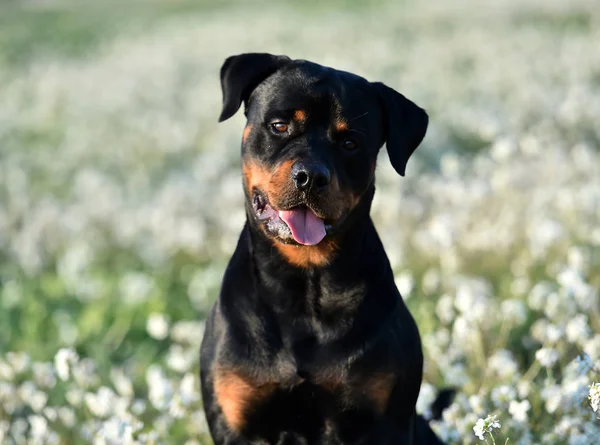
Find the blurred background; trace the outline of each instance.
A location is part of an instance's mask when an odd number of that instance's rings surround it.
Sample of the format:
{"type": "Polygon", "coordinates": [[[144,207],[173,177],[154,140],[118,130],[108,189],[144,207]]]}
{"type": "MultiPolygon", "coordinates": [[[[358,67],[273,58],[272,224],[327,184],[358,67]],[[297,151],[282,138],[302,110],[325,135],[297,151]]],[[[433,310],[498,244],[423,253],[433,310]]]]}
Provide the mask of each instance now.
{"type": "Polygon", "coordinates": [[[381,151],[373,216],[390,258],[401,290],[420,326],[426,356],[425,379],[418,410],[425,412],[439,386],[460,387],[456,401],[435,428],[448,443],[479,443],[472,430],[478,418],[496,413],[503,427],[494,433],[501,443],[598,444],[600,422],[588,403],[588,385],[600,378],[600,93],[600,4],[596,1],[358,1],[262,1],[174,0],[106,2],[0,1],[0,444],[210,444],[198,389],[198,352],[206,314],[218,293],[221,277],[244,221],[239,153],[243,115],[217,125],[221,96],[218,72],[225,57],[244,52],[269,52],[307,59],[387,83],[427,110],[431,121],[426,139],[410,161],[405,179],[396,175],[381,151]]]}

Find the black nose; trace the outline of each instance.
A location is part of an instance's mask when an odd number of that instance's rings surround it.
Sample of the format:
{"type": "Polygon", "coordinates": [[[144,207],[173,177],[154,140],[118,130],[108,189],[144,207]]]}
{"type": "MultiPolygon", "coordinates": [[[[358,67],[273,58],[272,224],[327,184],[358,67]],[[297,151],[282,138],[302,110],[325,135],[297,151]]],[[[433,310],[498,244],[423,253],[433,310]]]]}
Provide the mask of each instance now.
{"type": "Polygon", "coordinates": [[[302,161],[298,161],[293,166],[291,172],[292,177],[297,189],[301,191],[310,190],[314,192],[321,192],[328,186],[331,181],[331,174],[328,168],[321,164],[317,163],[302,161]]]}

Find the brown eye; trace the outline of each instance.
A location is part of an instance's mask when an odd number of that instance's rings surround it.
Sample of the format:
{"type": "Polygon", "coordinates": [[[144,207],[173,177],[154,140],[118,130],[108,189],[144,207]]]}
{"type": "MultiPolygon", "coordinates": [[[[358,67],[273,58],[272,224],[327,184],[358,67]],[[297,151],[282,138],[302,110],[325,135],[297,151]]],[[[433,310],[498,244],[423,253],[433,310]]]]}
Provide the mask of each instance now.
{"type": "Polygon", "coordinates": [[[274,132],[279,133],[284,133],[288,131],[289,125],[282,122],[276,122],[271,125],[274,132]]]}
{"type": "Polygon", "coordinates": [[[348,151],[356,150],[357,146],[356,142],[350,139],[347,139],[342,142],[342,148],[343,148],[348,151]]]}

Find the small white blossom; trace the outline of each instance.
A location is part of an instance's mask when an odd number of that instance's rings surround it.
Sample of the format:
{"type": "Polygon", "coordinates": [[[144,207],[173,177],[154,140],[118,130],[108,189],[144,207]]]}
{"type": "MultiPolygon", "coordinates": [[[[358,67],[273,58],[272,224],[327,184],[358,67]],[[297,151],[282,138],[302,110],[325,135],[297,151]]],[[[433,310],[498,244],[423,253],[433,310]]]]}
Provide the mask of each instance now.
{"type": "Polygon", "coordinates": [[[179,391],[180,397],[183,405],[188,406],[193,403],[200,399],[200,395],[196,387],[196,376],[191,373],[187,373],[182,380],[180,384],[179,391]]]}
{"type": "Polygon", "coordinates": [[[169,347],[166,359],[168,367],[180,373],[186,372],[197,362],[197,352],[195,348],[184,348],[182,345],[174,344],[169,347]]]}
{"type": "Polygon", "coordinates": [[[567,324],[565,330],[567,337],[571,342],[576,343],[583,344],[591,336],[592,332],[588,324],[588,319],[587,315],[583,314],[578,314],[570,320],[567,324]]]}
{"type": "Polygon", "coordinates": [[[59,350],[55,356],[54,361],[54,365],[56,369],[56,372],[59,378],[64,381],[68,380],[70,376],[70,366],[74,364],[80,359],[74,350],[70,348],[64,348],[59,350]]]}
{"type": "Polygon", "coordinates": [[[527,399],[520,402],[514,400],[510,401],[508,410],[511,415],[518,422],[522,423],[526,423],[528,418],[527,413],[531,407],[530,403],[527,399]]]}
{"type": "Polygon", "coordinates": [[[21,352],[9,352],[5,354],[8,362],[14,370],[15,374],[20,374],[26,372],[29,368],[31,363],[31,359],[27,353],[21,352]]]}
{"type": "Polygon", "coordinates": [[[597,412],[600,408],[600,383],[593,383],[589,388],[589,396],[590,404],[594,412],[597,412]]]}
{"type": "Polygon", "coordinates": [[[559,357],[558,352],[551,348],[542,348],[537,350],[535,354],[536,359],[545,367],[552,367],[557,361],[559,357]]]}
{"type": "Polygon", "coordinates": [[[133,387],[132,383],[129,377],[124,373],[122,369],[113,368],[110,373],[111,380],[119,394],[125,397],[130,398],[134,395],[133,387]]]}
{"type": "Polygon", "coordinates": [[[57,409],[59,410],[57,412],[60,420],[67,428],[71,428],[75,425],[76,419],[75,413],[73,409],[69,407],[64,406],[57,409]]]}
{"type": "Polygon", "coordinates": [[[491,434],[494,429],[499,429],[501,426],[500,422],[497,420],[495,415],[491,415],[483,419],[478,419],[473,429],[474,433],[480,440],[484,440],[484,435],[487,433],[491,434]]]}
{"type": "Polygon", "coordinates": [[[149,335],[158,340],[164,340],[168,336],[169,332],[169,323],[167,318],[164,314],[154,313],[147,318],[146,328],[149,335]]]}
{"type": "Polygon", "coordinates": [[[96,417],[103,418],[107,417],[114,412],[117,401],[117,397],[113,390],[104,386],[99,389],[97,393],[85,393],[84,399],[87,407],[96,417]]]}
{"type": "Polygon", "coordinates": [[[395,283],[401,295],[405,300],[409,298],[414,287],[415,281],[412,275],[409,271],[405,271],[395,276],[395,283]]]}
{"type": "Polygon", "coordinates": [[[0,381],[10,381],[14,378],[15,374],[14,369],[7,363],[0,359],[0,381]]]}
{"type": "Polygon", "coordinates": [[[56,384],[56,377],[54,367],[51,363],[39,363],[35,362],[37,363],[33,363],[32,368],[35,380],[38,385],[45,388],[53,388],[56,384]]]}
{"type": "Polygon", "coordinates": [[[33,415],[29,416],[28,420],[31,427],[31,436],[38,440],[42,439],[46,437],[48,433],[48,424],[47,420],[43,417],[39,415],[33,415]]]}
{"type": "Polygon", "coordinates": [[[175,341],[181,343],[187,343],[195,346],[199,346],[202,340],[205,328],[205,323],[198,321],[179,321],[172,326],[171,331],[171,338],[175,341]]]}
{"type": "Polygon", "coordinates": [[[146,379],[149,391],[149,397],[150,401],[154,407],[160,410],[163,410],[168,407],[173,394],[173,387],[170,381],[166,377],[163,371],[157,365],[151,365],[146,374],[146,379]]]}
{"type": "Polygon", "coordinates": [[[510,378],[516,376],[518,372],[518,365],[511,351],[504,349],[502,349],[495,352],[488,360],[488,367],[496,373],[499,377],[504,378],[510,378]]]}

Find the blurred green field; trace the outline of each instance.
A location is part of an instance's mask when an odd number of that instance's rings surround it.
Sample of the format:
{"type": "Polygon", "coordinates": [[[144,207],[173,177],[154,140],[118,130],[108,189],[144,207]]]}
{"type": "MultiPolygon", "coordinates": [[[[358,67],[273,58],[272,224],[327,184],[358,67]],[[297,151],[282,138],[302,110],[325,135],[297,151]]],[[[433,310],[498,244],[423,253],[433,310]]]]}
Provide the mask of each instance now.
{"type": "Polygon", "coordinates": [[[0,444],[150,443],[210,444],[198,391],[197,360],[205,316],[218,293],[221,277],[244,221],[239,154],[243,116],[217,125],[221,96],[218,71],[226,56],[247,51],[264,51],[304,58],[386,82],[429,111],[431,124],[426,139],[409,164],[406,178],[399,178],[381,154],[373,216],[397,275],[397,283],[419,323],[427,359],[421,409],[438,386],[457,385],[462,393],[436,428],[449,443],[479,443],[472,430],[478,418],[495,413],[502,423],[497,442],[593,445],[600,436],[600,423],[587,400],[588,385],[600,379],[600,45],[600,10],[594,2],[520,2],[509,0],[486,4],[467,0],[445,2],[339,1],[333,2],[193,1],[111,2],[0,2],[0,444]],[[584,351],[590,358],[589,370],[573,360],[584,351]]]}

